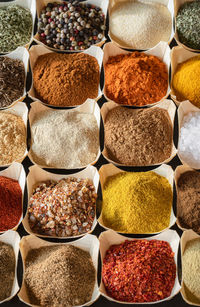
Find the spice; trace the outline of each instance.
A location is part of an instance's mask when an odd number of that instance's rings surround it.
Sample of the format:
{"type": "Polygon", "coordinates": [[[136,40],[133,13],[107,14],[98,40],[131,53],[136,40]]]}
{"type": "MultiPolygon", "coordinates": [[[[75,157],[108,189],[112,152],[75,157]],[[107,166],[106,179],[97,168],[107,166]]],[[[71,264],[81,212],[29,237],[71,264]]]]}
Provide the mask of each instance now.
{"type": "Polygon", "coordinates": [[[159,240],[149,240],[143,239],[141,240],[134,240],[130,241],[126,240],[125,242],[118,245],[112,245],[107,251],[103,261],[102,278],[108,295],[119,301],[126,302],[142,303],[145,302],[153,302],[161,300],[170,296],[172,290],[175,282],[176,274],[176,265],[174,259],[174,254],[168,242],[159,240]]]}
{"type": "Polygon", "coordinates": [[[40,38],[42,42],[50,47],[57,49],[64,50],[82,50],[86,49],[92,45],[98,43],[102,40],[105,27],[105,17],[103,12],[100,7],[88,3],[86,4],[79,1],[68,1],[70,2],[52,3],[48,3],[46,7],[41,12],[38,24],[38,31],[40,38]]]}
{"type": "Polygon", "coordinates": [[[88,98],[96,98],[98,94],[98,88],[100,77],[98,61],[93,57],[87,54],[61,54],[49,53],[38,57],[33,69],[33,79],[36,96],[45,103],[57,106],[67,106],[80,105],[88,98]]]}
{"type": "Polygon", "coordinates": [[[102,214],[103,224],[107,227],[119,232],[126,233],[150,233],[159,232],[168,227],[169,227],[172,204],[172,190],[171,186],[166,178],[151,171],[147,172],[140,172],[134,173],[124,172],[108,177],[103,187],[103,195],[102,214]]]}
{"type": "Polygon", "coordinates": [[[166,65],[159,58],[155,56],[137,52],[119,55],[110,57],[104,67],[105,69],[105,93],[108,98],[120,104],[141,106],[154,103],[159,101],[167,94],[168,82],[168,74],[166,65]]]}
{"type": "Polygon", "coordinates": [[[118,163],[126,165],[134,165],[141,166],[161,163],[170,157],[172,149],[173,131],[171,121],[167,110],[159,108],[155,108],[135,110],[122,107],[116,107],[108,112],[104,124],[104,129],[105,133],[104,138],[105,147],[109,158],[118,163]]]}
{"type": "Polygon", "coordinates": [[[178,101],[188,100],[195,105],[195,106],[200,107],[200,84],[199,80],[200,70],[200,56],[195,56],[190,59],[179,64],[178,65],[172,79],[172,86],[178,101]]]}
{"type": "Polygon", "coordinates": [[[32,230],[38,233],[57,236],[76,236],[90,231],[92,227],[95,215],[95,207],[97,196],[93,183],[88,178],[84,179],[69,177],[67,179],[63,179],[56,182],[44,182],[37,186],[30,198],[28,211],[29,213],[29,223],[32,230]]]}
{"type": "Polygon", "coordinates": [[[15,274],[15,255],[12,246],[3,242],[0,242],[0,273],[1,271],[0,278],[0,301],[2,301],[6,299],[11,296],[11,291],[12,291],[15,274]]]}
{"type": "Polygon", "coordinates": [[[176,27],[178,35],[179,41],[188,47],[192,48],[193,49],[200,49],[200,5],[199,1],[193,1],[189,2],[186,2],[181,5],[178,11],[176,18],[176,27]]]}
{"type": "Polygon", "coordinates": [[[24,90],[25,78],[25,71],[23,62],[20,60],[1,56],[0,59],[0,107],[7,107],[12,104],[15,100],[19,99],[23,94],[24,90]]]}
{"type": "Polygon", "coordinates": [[[28,44],[31,38],[33,24],[32,20],[32,16],[30,10],[17,5],[12,4],[4,7],[0,7],[0,53],[10,52],[14,50],[18,47],[28,44]]]}
{"type": "Polygon", "coordinates": [[[113,35],[113,37],[119,44],[129,48],[136,49],[148,49],[153,47],[161,41],[169,41],[171,33],[172,25],[172,18],[170,13],[168,9],[165,5],[158,3],[153,2],[127,1],[119,2],[111,8],[109,23],[111,35],[113,35]]]}
{"type": "Polygon", "coordinates": [[[70,307],[84,304],[91,300],[95,282],[95,278],[96,272],[89,253],[81,249],[71,245],[55,245],[53,246],[48,246],[30,250],[25,261],[25,282],[31,304],[47,307],[55,307],[59,306],[66,307],[70,307]]]}
{"type": "Polygon", "coordinates": [[[77,111],[57,110],[47,109],[36,114],[32,122],[31,127],[32,143],[30,151],[32,157],[35,163],[46,166],[58,168],[74,168],[83,167],[88,164],[89,164],[95,160],[97,156],[99,148],[99,141],[97,121],[93,114],[83,113],[77,111]]]}
{"type": "Polygon", "coordinates": [[[0,165],[3,165],[10,164],[14,161],[20,160],[23,159],[24,153],[25,155],[26,145],[26,128],[24,122],[20,116],[6,112],[2,111],[1,113],[0,111],[0,165]]]}

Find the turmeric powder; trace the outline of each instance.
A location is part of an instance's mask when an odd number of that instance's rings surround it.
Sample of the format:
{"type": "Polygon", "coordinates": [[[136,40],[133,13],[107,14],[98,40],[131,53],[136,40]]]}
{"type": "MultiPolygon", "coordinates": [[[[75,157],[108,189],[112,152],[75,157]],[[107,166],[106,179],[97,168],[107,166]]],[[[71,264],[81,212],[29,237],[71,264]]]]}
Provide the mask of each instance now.
{"type": "Polygon", "coordinates": [[[102,220],[105,226],[119,232],[126,233],[150,233],[159,232],[168,227],[169,227],[173,196],[171,185],[165,177],[159,175],[152,171],[146,172],[122,172],[112,176],[108,177],[103,188],[102,220]]]}

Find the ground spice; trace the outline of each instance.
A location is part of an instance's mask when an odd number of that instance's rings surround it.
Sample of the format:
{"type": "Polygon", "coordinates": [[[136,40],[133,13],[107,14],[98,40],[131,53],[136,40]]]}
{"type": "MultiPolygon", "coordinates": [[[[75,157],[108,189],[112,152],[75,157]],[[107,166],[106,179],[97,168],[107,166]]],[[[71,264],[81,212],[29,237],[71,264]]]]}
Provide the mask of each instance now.
{"type": "Polygon", "coordinates": [[[110,56],[107,63],[104,65],[105,71],[105,93],[108,98],[120,104],[141,106],[154,103],[159,101],[167,94],[168,82],[168,77],[167,66],[158,57],[140,52],[133,52],[125,55],[123,54],[115,56],[110,56]]]}
{"type": "Polygon", "coordinates": [[[93,265],[91,257],[89,253],[79,248],[69,245],[58,245],[56,246],[52,246],[35,249],[29,251],[25,262],[25,282],[28,292],[28,294],[31,304],[47,307],[56,307],[60,306],[65,307],[70,307],[84,304],[91,299],[94,287],[96,271],[93,265]]]}
{"type": "Polygon", "coordinates": [[[171,186],[166,178],[151,171],[147,172],[135,172],[137,173],[127,172],[120,173],[108,177],[104,185],[103,190],[102,216],[103,224],[107,227],[119,232],[126,233],[150,233],[159,232],[168,227],[169,227],[173,196],[171,186]]]}
{"type": "Polygon", "coordinates": [[[134,165],[141,166],[161,163],[171,156],[173,137],[173,130],[170,118],[168,113],[165,109],[156,108],[135,110],[122,107],[116,107],[108,112],[104,124],[104,132],[105,130],[104,139],[105,147],[109,158],[118,163],[126,165],[134,165]]]}
{"type": "Polygon", "coordinates": [[[67,106],[80,105],[88,98],[96,98],[98,95],[98,88],[100,77],[98,61],[94,57],[84,53],[74,54],[63,54],[49,53],[39,57],[36,62],[33,69],[33,82],[37,97],[45,103],[57,106],[67,106]]]}
{"type": "Polygon", "coordinates": [[[107,251],[103,262],[102,277],[108,295],[119,301],[126,302],[142,303],[143,302],[152,302],[161,300],[170,296],[172,290],[175,282],[176,274],[176,265],[174,259],[174,254],[168,242],[159,240],[149,240],[144,239],[140,240],[126,241],[118,245],[112,245],[107,251]]]}

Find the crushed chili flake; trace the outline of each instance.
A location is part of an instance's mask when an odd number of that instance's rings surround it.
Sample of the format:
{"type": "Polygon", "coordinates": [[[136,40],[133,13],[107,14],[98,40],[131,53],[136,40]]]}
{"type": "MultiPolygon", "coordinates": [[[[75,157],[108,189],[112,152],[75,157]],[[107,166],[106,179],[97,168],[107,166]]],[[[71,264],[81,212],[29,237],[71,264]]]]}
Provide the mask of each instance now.
{"type": "Polygon", "coordinates": [[[164,299],[170,295],[174,285],[176,276],[176,265],[174,259],[174,254],[168,242],[159,240],[149,240],[143,239],[141,240],[125,241],[124,243],[117,245],[112,245],[107,251],[103,261],[102,276],[103,282],[108,295],[119,301],[128,302],[152,302],[164,299]]]}

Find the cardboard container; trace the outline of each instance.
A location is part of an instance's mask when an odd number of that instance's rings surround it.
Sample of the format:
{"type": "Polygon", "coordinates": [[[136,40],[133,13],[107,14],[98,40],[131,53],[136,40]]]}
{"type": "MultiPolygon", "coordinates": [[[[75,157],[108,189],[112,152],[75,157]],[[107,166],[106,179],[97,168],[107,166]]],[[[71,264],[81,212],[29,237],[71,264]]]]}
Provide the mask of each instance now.
{"type": "MultiPolygon", "coordinates": [[[[46,246],[65,245],[69,244],[80,248],[90,253],[96,272],[98,271],[98,262],[99,246],[99,242],[97,238],[93,235],[88,234],[82,238],[72,242],[68,243],[51,243],[38,238],[33,235],[24,236],[20,242],[20,250],[23,262],[23,270],[25,273],[25,261],[27,257],[28,252],[33,249],[42,247],[46,246]]],[[[19,299],[23,302],[29,306],[32,306],[39,307],[39,306],[31,304],[28,296],[27,291],[26,285],[24,279],[23,280],[23,281],[21,289],[19,293],[18,294],[19,299]]],[[[92,298],[90,301],[83,305],[82,306],[89,306],[93,303],[99,298],[100,294],[97,279],[97,272],[96,275],[96,280],[93,293],[92,298]]],[[[76,306],[76,307],[80,307],[81,306],[76,306]]]]}
{"type": "MultiPolygon", "coordinates": [[[[95,100],[89,99],[87,99],[86,102],[76,108],[77,113],[78,112],[87,113],[93,114],[95,116],[99,130],[100,130],[100,110],[98,105],[95,100]]],[[[31,109],[29,115],[30,129],[32,124],[32,123],[37,113],[39,113],[43,110],[47,110],[51,108],[48,107],[43,105],[39,102],[34,102],[32,103],[31,104],[31,109]]],[[[87,165],[80,166],[71,168],[71,169],[75,169],[75,168],[79,169],[87,167],[88,165],[95,164],[96,162],[99,158],[101,153],[100,148],[100,141],[99,144],[99,149],[97,154],[96,159],[87,165]]],[[[36,163],[35,163],[34,159],[31,154],[31,150],[29,150],[28,156],[29,158],[33,164],[38,164],[36,163]]],[[[40,166],[42,168],[52,168],[52,167],[44,165],[37,165],[40,166]]],[[[75,109],[71,109],[69,110],[65,110],[65,112],[73,112],[74,110],[75,109]]],[[[32,143],[32,138],[31,140],[31,145],[32,143]]],[[[55,110],[54,110],[55,112],[57,111],[55,110]]]]}
{"type": "MultiPolygon", "coordinates": [[[[159,108],[167,110],[171,120],[172,128],[174,128],[174,120],[176,109],[175,105],[174,104],[171,100],[166,99],[160,103],[159,106],[153,106],[152,108],[159,108]]],[[[103,123],[105,123],[106,117],[109,111],[117,107],[119,107],[119,104],[112,102],[114,101],[110,101],[108,102],[103,104],[102,108],[101,109],[101,114],[103,121],[103,123]]],[[[102,153],[105,159],[106,159],[110,162],[113,163],[118,166],[130,166],[128,167],[135,166],[139,166],[137,165],[127,165],[118,163],[115,161],[109,158],[109,155],[105,146],[104,144],[104,148],[102,153]]],[[[161,163],[167,163],[172,160],[175,156],[177,152],[174,142],[172,145],[172,149],[170,157],[161,163]]],[[[132,110],[132,112],[137,111],[137,109],[132,110]]],[[[156,165],[158,164],[154,164],[152,165],[156,165]]]]}
{"type": "MultiPolygon", "coordinates": [[[[99,237],[100,245],[100,251],[102,264],[105,256],[106,252],[109,248],[111,245],[120,244],[124,242],[126,240],[132,241],[133,240],[140,240],[142,239],[124,237],[111,230],[107,230],[109,231],[102,232],[99,237]]],[[[176,269],[177,267],[177,260],[179,243],[180,239],[176,231],[172,230],[166,230],[166,231],[162,233],[152,237],[145,238],[145,239],[150,240],[160,240],[167,241],[170,245],[174,253],[174,260],[176,264],[176,269]]],[[[106,292],[102,279],[101,278],[100,291],[101,295],[105,297],[110,301],[122,304],[132,305],[141,305],[145,304],[150,305],[155,303],[159,303],[170,300],[171,299],[179,292],[181,287],[180,286],[178,279],[178,272],[176,272],[176,276],[175,283],[170,296],[162,300],[156,301],[157,302],[137,303],[131,303],[118,301],[110,297],[106,292]]]]}
{"type": "MultiPolygon", "coordinates": [[[[124,172],[124,171],[118,168],[112,164],[105,164],[107,165],[103,165],[99,170],[100,181],[102,192],[107,178],[114,175],[124,172]]],[[[173,194],[173,172],[172,168],[169,165],[163,164],[162,165],[152,171],[159,175],[164,177],[168,180],[170,185],[171,185],[172,192],[173,194]]],[[[166,230],[174,225],[176,221],[176,218],[173,211],[173,207],[171,205],[171,213],[169,226],[161,231],[153,233],[152,234],[157,234],[166,230]]],[[[109,228],[105,226],[103,222],[102,213],[101,214],[98,220],[99,224],[105,229],[109,229],[109,228]]],[[[151,233],[143,233],[145,234],[149,234],[151,233]]]]}
{"type": "MultiPolygon", "coordinates": [[[[149,55],[151,55],[156,56],[166,64],[168,73],[168,88],[166,94],[161,100],[154,103],[145,105],[145,107],[148,106],[152,106],[156,105],[166,99],[170,92],[169,78],[170,60],[170,48],[166,42],[161,42],[153,48],[147,51],[143,52],[149,55]]],[[[110,56],[115,56],[121,54],[130,54],[131,52],[121,49],[113,43],[109,42],[104,45],[103,49],[104,53],[103,59],[104,71],[105,72],[105,66],[110,56]]],[[[107,101],[111,100],[106,96],[105,81],[105,73],[104,74],[104,84],[103,93],[107,101]]]]}
{"type": "MultiPolygon", "coordinates": [[[[101,8],[105,16],[105,20],[104,25],[106,24],[106,18],[108,7],[109,0],[87,0],[83,2],[86,4],[91,4],[97,6],[101,8]]],[[[60,0],[37,0],[37,13],[38,19],[41,13],[41,12],[48,3],[61,3],[64,1],[60,0]]],[[[81,52],[81,50],[63,50],[52,48],[47,45],[43,44],[40,40],[40,37],[38,31],[34,37],[35,42],[40,45],[42,45],[53,51],[70,53],[75,52],[81,52]]],[[[97,44],[94,45],[97,46],[101,47],[104,43],[106,40],[105,34],[101,40],[102,41],[97,44]]]]}

